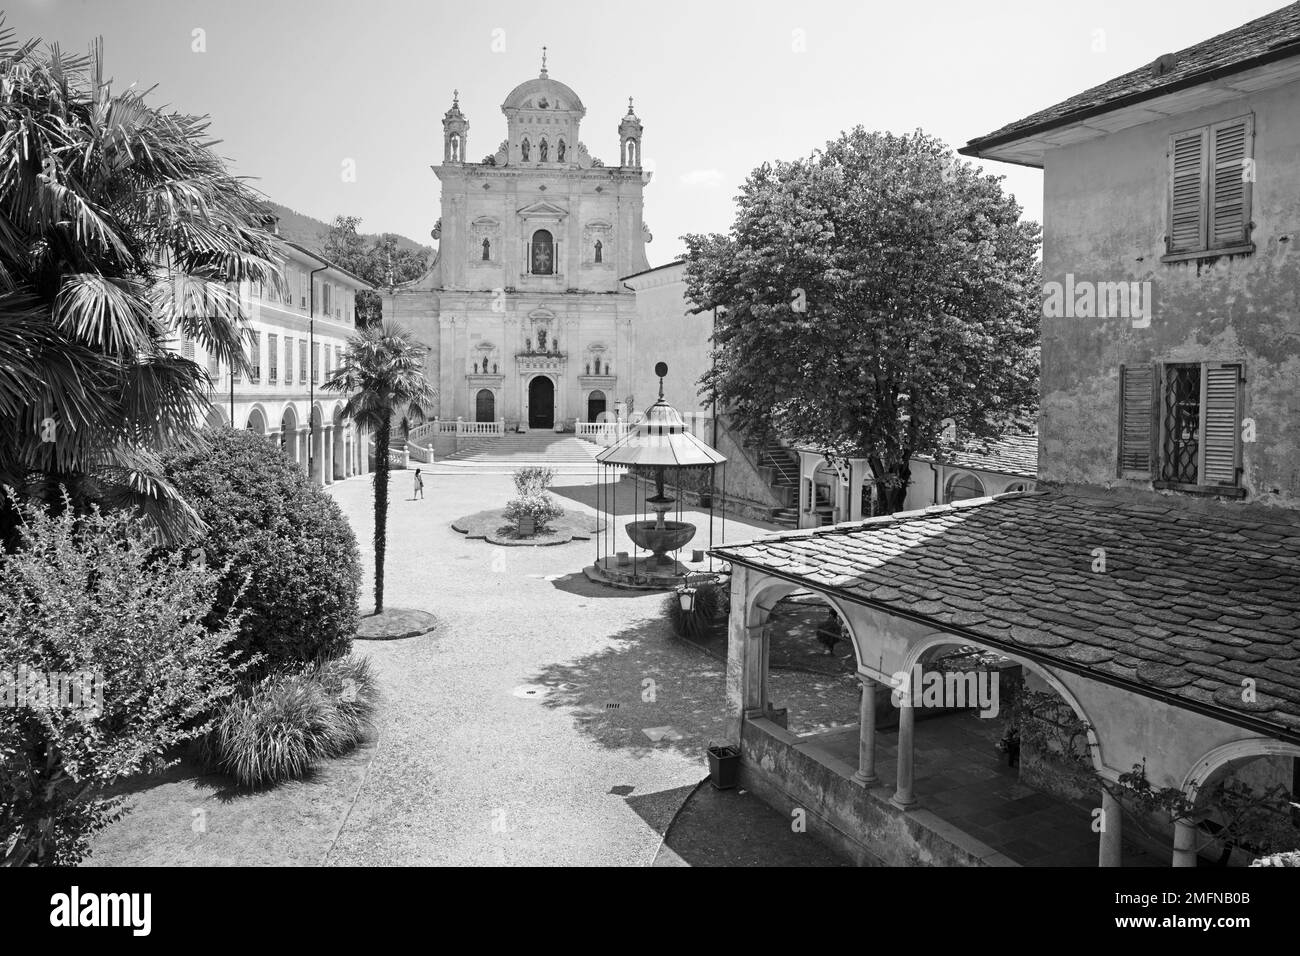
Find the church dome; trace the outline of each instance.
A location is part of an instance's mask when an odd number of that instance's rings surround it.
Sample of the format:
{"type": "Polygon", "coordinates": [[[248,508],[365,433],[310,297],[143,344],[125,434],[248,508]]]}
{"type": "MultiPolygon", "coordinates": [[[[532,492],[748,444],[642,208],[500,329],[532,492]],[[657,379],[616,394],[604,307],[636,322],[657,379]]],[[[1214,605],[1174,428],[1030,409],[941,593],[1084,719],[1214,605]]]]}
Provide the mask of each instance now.
{"type": "Polygon", "coordinates": [[[552,109],[586,114],[585,107],[575,92],[569,86],[543,75],[520,84],[512,90],[502,105],[502,110],[529,109],[545,110],[552,109]]]}

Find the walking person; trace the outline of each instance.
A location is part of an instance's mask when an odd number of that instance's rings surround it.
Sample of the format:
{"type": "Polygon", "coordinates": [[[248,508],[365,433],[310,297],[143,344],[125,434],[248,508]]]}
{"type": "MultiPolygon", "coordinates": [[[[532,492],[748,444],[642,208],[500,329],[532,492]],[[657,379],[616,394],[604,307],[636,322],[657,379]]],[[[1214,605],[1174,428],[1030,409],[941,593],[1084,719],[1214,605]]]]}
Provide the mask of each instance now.
{"type": "Polygon", "coordinates": [[[418,499],[423,500],[423,480],[421,474],[421,469],[417,468],[414,473],[413,486],[413,493],[412,500],[418,499]]]}

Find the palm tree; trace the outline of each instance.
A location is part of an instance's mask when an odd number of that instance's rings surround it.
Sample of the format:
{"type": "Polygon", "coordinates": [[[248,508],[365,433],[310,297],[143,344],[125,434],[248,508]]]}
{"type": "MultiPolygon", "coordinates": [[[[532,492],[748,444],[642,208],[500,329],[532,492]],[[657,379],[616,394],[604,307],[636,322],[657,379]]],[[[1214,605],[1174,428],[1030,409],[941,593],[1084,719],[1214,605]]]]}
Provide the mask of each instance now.
{"type": "MultiPolygon", "coordinates": [[[[114,92],[103,75],[100,43],[86,55],[71,56],[33,40],[19,43],[0,17],[0,356],[0,481],[31,497],[53,500],[62,483],[79,505],[89,499],[139,509],[166,535],[180,535],[197,525],[197,517],[163,478],[157,453],[166,446],[191,439],[207,405],[212,383],[204,370],[174,347],[178,332],[237,369],[246,370],[243,343],[247,318],[237,291],[239,282],[281,283],[277,260],[283,258],[281,242],[264,228],[265,212],[252,188],[228,173],[210,138],[207,118],[167,112],[146,105],[147,90],[114,92]]],[[[0,520],[12,523],[12,508],[0,520]]]]}
{"type": "Polygon", "coordinates": [[[437,394],[426,380],[423,369],[426,349],[417,342],[408,330],[391,323],[371,326],[351,338],[342,363],[331,375],[323,388],[349,395],[342,414],[374,433],[375,451],[374,490],[375,614],[383,612],[384,569],[389,475],[389,451],[394,417],[406,411],[414,403],[432,402],[437,394]]]}

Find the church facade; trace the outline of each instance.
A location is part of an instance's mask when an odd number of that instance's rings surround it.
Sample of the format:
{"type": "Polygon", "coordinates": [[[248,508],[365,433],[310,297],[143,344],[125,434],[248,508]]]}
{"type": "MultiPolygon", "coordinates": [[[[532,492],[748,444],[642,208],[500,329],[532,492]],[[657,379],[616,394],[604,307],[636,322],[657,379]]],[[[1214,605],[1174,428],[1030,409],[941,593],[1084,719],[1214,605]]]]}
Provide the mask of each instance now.
{"type": "Polygon", "coordinates": [[[544,58],[540,75],[515,87],[502,104],[507,134],[493,153],[471,162],[470,125],[456,97],[443,119],[443,157],[433,169],[441,184],[441,217],[433,232],[439,250],[427,275],[385,294],[384,316],[407,328],[428,348],[426,372],[440,394],[433,412],[439,419],[505,423],[505,428],[554,428],[626,412],[633,401],[637,303],[622,277],[649,269],[645,247],[651,237],[643,219],[642,125],[630,105],[618,128],[619,164],[608,166],[588,152],[579,127],[587,110],[573,89],[549,77],[544,58]]]}

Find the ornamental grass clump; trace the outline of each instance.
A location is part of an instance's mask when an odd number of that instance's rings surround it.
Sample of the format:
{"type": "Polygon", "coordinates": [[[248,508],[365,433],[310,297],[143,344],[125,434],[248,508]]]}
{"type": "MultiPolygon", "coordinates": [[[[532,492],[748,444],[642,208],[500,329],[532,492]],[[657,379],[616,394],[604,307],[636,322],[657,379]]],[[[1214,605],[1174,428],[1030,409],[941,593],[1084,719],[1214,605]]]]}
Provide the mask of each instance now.
{"type": "Polygon", "coordinates": [[[203,756],[209,767],[230,775],[241,785],[251,787],[265,786],[303,777],[325,759],[348,753],[371,732],[377,699],[377,686],[368,660],[349,657],[309,665],[300,670],[271,675],[243,688],[241,694],[222,707],[213,730],[204,741],[203,756]]]}

